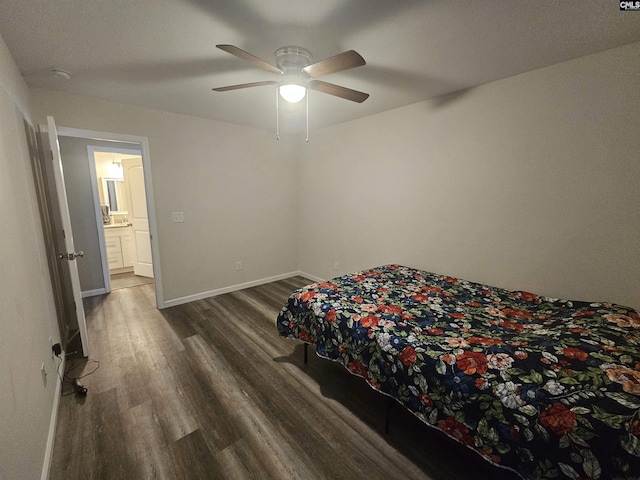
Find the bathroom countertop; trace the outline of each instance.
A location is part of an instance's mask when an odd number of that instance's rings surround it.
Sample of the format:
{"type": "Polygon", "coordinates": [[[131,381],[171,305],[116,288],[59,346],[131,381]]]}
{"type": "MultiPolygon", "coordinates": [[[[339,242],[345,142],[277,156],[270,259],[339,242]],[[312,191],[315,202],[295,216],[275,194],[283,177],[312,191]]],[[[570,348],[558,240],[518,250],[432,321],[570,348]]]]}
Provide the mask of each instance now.
{"type": "Polygon", "coordinates": [[[104,224],[103,227],[106,228],[122,228],[131,226],[131,224],[129,223],[124,223],[120,224],[104,224]]]}

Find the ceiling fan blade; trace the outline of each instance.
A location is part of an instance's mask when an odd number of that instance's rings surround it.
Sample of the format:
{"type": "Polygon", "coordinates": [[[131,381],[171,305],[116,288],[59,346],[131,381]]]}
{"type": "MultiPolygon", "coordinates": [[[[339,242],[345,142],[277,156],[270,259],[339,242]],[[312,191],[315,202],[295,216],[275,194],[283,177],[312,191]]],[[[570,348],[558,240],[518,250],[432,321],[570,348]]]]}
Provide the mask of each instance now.
{"type": "Polygon", "coordinates": [[[267,85],[274,85],[278,83],[277,81],[259,81],[261,82],[256,82],[241,84],[234,85],[222,87],[214,88],[212,90],[220,92],[255,87],[267,85]]]}
{"type": "Polygon", "coordinates": [[[277,67],[247,52],[235,46],[231,45],[222,44],[220,45],[216,45],[216,47],[226,52],[238,57],[251,63],[258,67],[273,73],[282,74],[283,72],[277,67]]]}
{"type": "Polygon", "coordinates": [[[311,80],[308,84],[309,88],[324,93],[339,97],[359,103],[364,102],[369,96],[369,94],[361,92],[344,87],[318,80],[311,80]]]}
{"type": "Polygon", "coordinates": [[[334,56],[333,56],[321,61],[314,63],[301,69],[311,77],[315,78],[332,73],[361,66],[366,64],[364,58],[354,50],[350,50],[334,56]]]}

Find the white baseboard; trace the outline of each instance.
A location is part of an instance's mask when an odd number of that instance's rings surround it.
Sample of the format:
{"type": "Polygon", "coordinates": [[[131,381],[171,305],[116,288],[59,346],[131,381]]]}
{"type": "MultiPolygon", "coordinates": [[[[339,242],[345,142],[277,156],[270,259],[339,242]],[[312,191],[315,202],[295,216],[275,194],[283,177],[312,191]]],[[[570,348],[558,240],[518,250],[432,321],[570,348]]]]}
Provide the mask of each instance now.
{"type": "Polygon", "coordinates": [[[307,278],[314,281],[315,282],[320,283],[325,281],[326,279],[313,275],[303,272],[299,272],[301,271],[297,272],[297,275],[307,278]]]}
{"type": "Polygon", "coordinates": [[[90,297],[105,294],[107,293],[105,288],[101,288],[99,289],[98,289],[83,291],[81,293],[82,298],[90,297]]]}
{"type": "Polygon", "coordinates": [[[301,272],[297,271],[264,278],[243,283],[208,291],[186,296],[164,301],[162,306],[159,308],[165,308],[179,305],[232,292],[265,284],[299,275],[312,278],[301,272]]]}
{"type": "Polygon", "coordinates": [[[56,381],[56,386],[51,416],[50,420],[50,424],[41,476],[41,480],[48,480],[51,466],[57,423],[59,407],[62,391],[62,378],[64,377],[65,365],[66,361],[65,352],[61,352],[61,356],[62,360],[60,364],[57,368],[56,381]]]}

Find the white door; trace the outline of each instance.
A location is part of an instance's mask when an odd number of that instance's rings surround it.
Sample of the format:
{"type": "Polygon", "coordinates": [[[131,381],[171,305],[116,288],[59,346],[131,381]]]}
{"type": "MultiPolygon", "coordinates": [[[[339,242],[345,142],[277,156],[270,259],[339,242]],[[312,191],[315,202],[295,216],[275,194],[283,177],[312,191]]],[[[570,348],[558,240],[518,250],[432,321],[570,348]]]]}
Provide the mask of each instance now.
{"type": "Polygon", "coordinates": [[[122,160],[125,186],[125,190],[127,193],[128,219],[132,226],[135,247],[134,270],[135,275],[153,278],[153,270],[149,224],[142,161],[141,156],[122,160]]]}
{"type": "Polygon", "coordinates": [[[49,143],[51,149],[54,175],[61,220],[64,232],[64,236],[65,252],[59,252],[60,261],[64,263],[68,267],[70,276],[74,302],[83,353],[86,358],[89,354],[85,314],[83,304],[76,257],[82,257],[83,253],[81,252],[76,253],[73,240],[73,236],[66,192],[61,158],[56,127],[54,117],[48,116],[47,120],[49,143]]]}

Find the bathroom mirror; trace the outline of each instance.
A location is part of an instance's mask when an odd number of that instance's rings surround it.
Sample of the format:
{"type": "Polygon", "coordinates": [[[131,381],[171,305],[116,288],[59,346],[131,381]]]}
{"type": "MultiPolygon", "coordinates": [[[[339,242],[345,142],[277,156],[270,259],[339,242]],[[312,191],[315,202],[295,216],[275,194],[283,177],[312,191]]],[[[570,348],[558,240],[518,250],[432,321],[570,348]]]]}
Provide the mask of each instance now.
{"type": "Polygon", "coordinates": [[[120,215],[127,214],[126,196],[124,190],[124,183],[123,179],[102,177],[102,194],[101,203],[108,204],[111,215],[120,215]]]}

